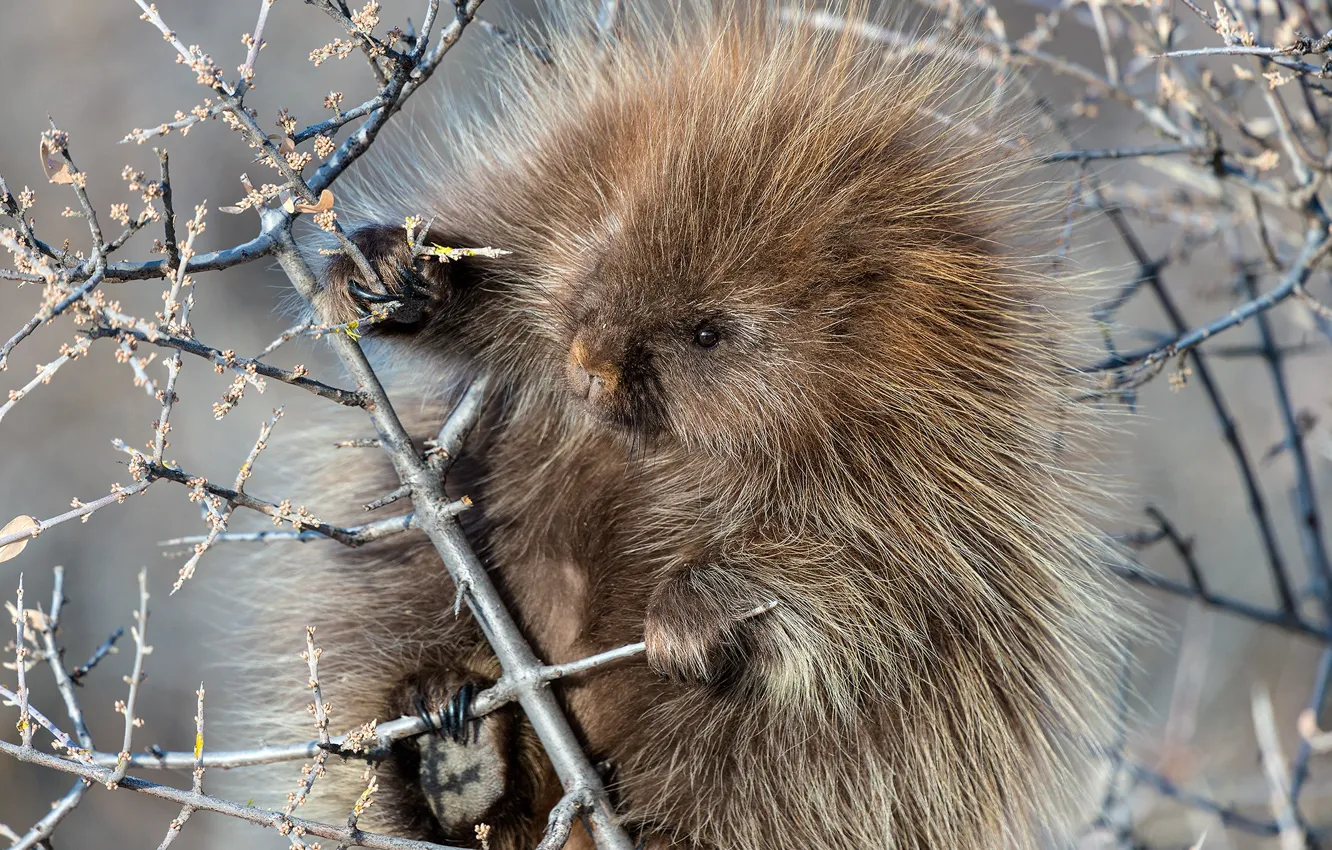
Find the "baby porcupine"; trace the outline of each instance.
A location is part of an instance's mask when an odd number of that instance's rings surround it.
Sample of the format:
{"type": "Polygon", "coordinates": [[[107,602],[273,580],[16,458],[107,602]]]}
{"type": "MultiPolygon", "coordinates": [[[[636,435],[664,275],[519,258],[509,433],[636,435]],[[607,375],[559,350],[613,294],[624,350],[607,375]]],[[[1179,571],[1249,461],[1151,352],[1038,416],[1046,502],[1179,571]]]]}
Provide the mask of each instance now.
{"type": "MultiPolygon", "coordinates": [[[[626,827],[650,847],[949,850],[1038,847],[1058,835],[1105,723],[1106,672],[1116,658],[1120,620],[1099,578],[1112,555],[1083,515],[1090,501],[1070,451],[1087,416],[1076,404],[1060,297],[1013,235],[1039,226],[1040,206],[1013,189],[1030,154],[977,117],[967,80],[935,63],[889,55],[872,43],[723,7],[663,22],[630,20],[616,43],[597,44],[583,23],[554,26],[550,66],[520,54],[505,60],[491,112],[453,120],[444,140],[396,154],[359,200],[371,221],[353,233],[388,289],[375,292],[345,255],[327,263],[320,307],[328,321],[348,320],[393,298],[402,306],[372,333],[406,361],[398,386],[427,400],[418,433],[425,439],[472,376],[490,375],[489,402],[448,485],[476,502],[464,525],[526,635],[546,663],[566,662],[645,638],[647,656],[555,685],[589,756],[602,763],[626,827]],[[502,248],[506,255],[414,259],[402,221],[407,214],[433,221],[425,245],[502,248]]],[[[274,607],[287,623],[319,622],[325,687],[343,721],[438,711],[500,672],[472,619],[454,614],[454,591],[434,550],[418,535],[314,558],[304,549],[279,569],[298,589],[274,607]]],[[[475,823],[490,824],[490,848],[532,847],[560,790],[522,715],[512,706],[483,719],[459,741],[442,734],[399,743],[380,773],[381,793],[361,823],[449,843],[472,843],[475,823]]],[[[383,457],[345,452],[321,461],[320,484],[372,497],[397,485],[383,457]]],[[[343,788],[347,807],[362,786],[349,775],[343,788]]]]}

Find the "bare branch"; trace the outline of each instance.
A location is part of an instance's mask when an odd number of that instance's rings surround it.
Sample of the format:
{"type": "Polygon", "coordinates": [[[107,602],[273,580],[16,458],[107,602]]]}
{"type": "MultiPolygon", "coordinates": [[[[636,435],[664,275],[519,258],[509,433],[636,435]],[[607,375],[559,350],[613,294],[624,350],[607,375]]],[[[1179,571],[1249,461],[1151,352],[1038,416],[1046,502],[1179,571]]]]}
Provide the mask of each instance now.
{"type": "MultiPolygon", "coordinates": [[[[71,738],[43,713],[26,702],[24,697],[0,685],[0,696],[7,700],[8,704],[20,706],[20,715],[25,721],[32,720],[47,731],[55,740],[56,744],[75,756],[82,762],[91,763],[91,759],[88,753],[80,748],[71,738]]],[[[26,749],[32,749],[31,736],[27,743],[22,746],[26,749]]],[[[30,723],[26,724],[31,727],[30,723]]]]}
{"type": "Polygon", "coordinates": [[[1292,805],[1287,778],[1287,767],[1281,749],[1270,697],[1264,688],[1256,687],[1252,697],[1252,713],[1255,730],[1258,738],[1264,772],[1270,789],[1271,806],[1278,825],[1282,850],[1304,850],[1307,846],[1306,837],[1292,805]]]}
{"type": "Polygon", "coordinates": [[[287,370],[200,343],[195,340],[148,330],[104,326],[91,329],[88,335],[94,339],[111,337],[123,340],[128,339],[190,354],[209,360],[216,366],[273,379],[308,391],[320,397],[345,405],[354,407],[363,405],[364,399],[358,392],[337,388],[307,377],[302,370],[287,370]]]}
{"type": "MultiPolygon", "coordinates": [[[[177,580],[173,585],[171,593],[175,593],[193,576],[198,563],[203,555],[226,530],[228,522],[234,510],[235,503],[229,502],[224,507],[212,506],[214,510],[210,514],[210,529],[204,539],[194,544],[194,552],[187,562],[181,568],[177,580]]],[[[245,482],[252,473],[254,464],[267,442],[273,428],[283,412],[283,408],[278,408],[273,411],[273,415],[261,426],[260,433],[245,461],[241,464],[233,486],[237,493],[243,492],[245,482]]]]}
{"type": "MultiPolygon", "coordinates": [[[[329,736],[294,744],[265,746],[244,750],[206,752],[201,756],[191,752],[158,751],[132,754],[129,760],[130,767],[138,769],[150,768],[176,770],[192,768],[197,762],[204,767],[226,769],[290,761],[311,760],[321,752],[346,753],[382,757],[391,742],[427,733],[427,723],[419,716],[404,716],[388,722],[376,724],[371,740],[375,742],[375,751],[360,749],[361,734],[329,736]]],[[[645,651],[645,644],[639,642],[565,664],[539,667],[527,677],[531,684],[544,685],[561,678],[578,675],[633,657],[645,651]]],[[[478,694],[470,709],[469,718],[480,718],[516,700],[521,686],[513,677],[503,678],[493,686],[478,694]]],[[[120,758],[116,754],[96,752],[91,755],[93,763],[104,766],[115,766],[120,758]]]]}
{"type": "Polygon", "coordinates": [[[14,836],[14,842],[8,850],[27,850],[31,848],[47,846],[46,842],[52,835],[56,826],[68,816],[81,801],[90,783],[85,779],[78,779],[64,796],[22,837],[14,836]]]}
{"type": "Polygon", "coordinates": [[[52,527],[74,519],[85,519],[93,513],[113,503],[122,503],[128,497],[143,491],[153,482],[149,480],[135,482],[129,486],[113,485],[111,494],[88,503],[79,502],[75,509],[48,519],[39,521],[37,527],[31,531],[23,531],[0,536],[0,547],[27,537],[35,537],[44,531],[52,527]]]}
{"type": "Polygon", "coordinates": [[[263,32],[269,11],[275,0],[261,0],[257,23],[252,33],[249,37],[249,48],[245,62],[239,71],[240,77],[237,94],[242,95],[247,88],[251,85],[254,75],[255,64],[260,50],[265,46],[263,39],[263,32]]]}
{"type": "Polygon", "coordinates": [[[147,603],[148,599],[146,569],[139,571],[139,607],[135,614],[136,625],[131,628],[131,634],[134,639],[136,650],[132,674],[127,680],[129,687],[127,698],[119,707],[125,718],[122,746],[114,769],[104,783],[111,789],[124,779],[129,765],[133,732],[143,722],[135,714],[140,685],[144,677],[143,667],[145,656],[152,651],[146,643],[146,626],[148,615],[147,603]]]}
{"type": "Polygon", "coordinates": [[[10,391],[8,399],[4,404],[0,405],[0,420],[2,420],[13,407],[39,386],[48,384],[57,371],[66,364],[86,353],[88,340],[84,339],[77,342],[73,345],[62,346],[63,352],[58,358],[44,365],[38,367],[36,376],[27,384],[17,390],[10,391]]]}
{"type": "MultiPolygon", "coordinates": [[[[591,802],[588,817],[598,847],[604,850],[630,850],[632,844],[618,823],[599,775],[585,756],[553,695],[530,675],[541,667],[483,566],[479,563],[456,520],[444,510],[448,504],[439,475],[418,455],[378,379],[357,343],[344,335],[331,337],[335,352],[371,402],[366,408],[402,484],[410,486],[419,524],[441,556],[457,588],[466,588],[465,596],[506,674],[520,677],[518,698],[566,789],[586,787],[591,802]]],[[[313,303],[318,284],[296,247],[288,229],[279,236],[278,261],[306,303],[313,303]]],[[[460,7],[455,22],[459,35],[471,13],[460,7]]]]}
{"type": "MultiPolygon", "coordinates": [[[[202,759],[204,744],[204,702],[205,690],[202,682],[196,693],[198,698],[196,717],[195,765],[192,774],[192,793],[202,794],[202,782],[205,769],[202,759]]],[[[157,850],[165,850],[172,844],[196,809],[186,803],[181,809],[178,815],[170,824],[167,832],[157,850]]]]}
{"type": "Polygon", "coordinates": [[[69,679],[76,684],[80,684],[80,680],[87,675],[109,654],[116,652],[115,644],[122,637],[124,632],[123,628],[117,628],[105,641],[96,648],[88,660],[70,672],[69,679]]]}
{"type": "MultiPolygon", "coordinates": [[[[228,532],[216,535],[216,542],[255,542],[259,543],[292,542],[304,543],[319,540],[332,539],[349,546],[361,546],[417,527],[414,514],[410,513],[357,526],[343,527],[330,527],[328,534],[317,530],[286,531],[228,532]]],[[[163,548],[198,544],[207,539],[207,534],[174,538],[159,543],[163,548]]],[[[471,500],[465,497],[449,504],[446,510],[456,515],[472,506],[471,500]]]]}
{"type": "Polygon", "coordinates": [[[21,739],[23,747],[32,747],[33,731],[30,715],[29,692],[26,683],[26,672],[29,663],[28,658],[30,651],[27,646],[26,623],[27,616],[24,606],[24,596],[23,577],[20,573],[13,619],[16,631],[15,645],[15,668],[17,673],[18,691],[17,696],[12,696],[6,691],[5,695],[16,701],[19,708],[19,717],[18,728],[21,734],[21,739]]]}
{"type": "MultiPolygon", "coordinates": [[[[42,637],[45,657],[66,707],[66,712],[73,726],[76,737],[83,748],[92,751],[93,742],[75,692],[76,676],[66,673],[62,661],[63,654],[58,646],[56,638],[64,603],[64,567],[55,567],[50,614],[41,617],[40,633],[42,637]]],[[[79,676],[86,674],[106,652],[102,652],[80,668],[79,676]]]]}
{"type": "Polygon", "coordinates": [[[573,821],[583,807],[587,805],[587,796],[584,789],[576,788],[568,791],[552,809],[549,815],[546,834],[535,850],[559,850],[564,847],[569,838],[573,821]]]}
{"type": "Polygon", "coordinates": [[[1302,286],[1332,246],[1327,230],[1321,227],[1311,229],[1307,234],[1302,252],[1276,287],[1249,300],[1208,324],[1182,334],[1169,343],[1146,351],[1112,358],[1090,367],[1089,371],[1101,371],[1132,366],[1137,367],[1136,375],[1141,375],[1149,369],[1158,369],[1166,361],[1186,352],[1224,331],[1241,324],[1256,315],[1270,309],[1293,295],[1298,287],[1302,286]]]}
{"type": "Polygon", "coordinates": [[[370,848],[374,850],[461,850],[442,845],[338,827],[288,816],[282,813],[234,803],[210,796],[159,784],[128,776],[113,784],[109,780],[115,775],[111,769],[94,765],[85,765],[0,740],[0,750],[19,761],[81,776],[107,787],[127,789],[191,807],[200,811],[212,811],[282,832],[297,828],[310,835],[344,842],[349,846],[370,848]]]}

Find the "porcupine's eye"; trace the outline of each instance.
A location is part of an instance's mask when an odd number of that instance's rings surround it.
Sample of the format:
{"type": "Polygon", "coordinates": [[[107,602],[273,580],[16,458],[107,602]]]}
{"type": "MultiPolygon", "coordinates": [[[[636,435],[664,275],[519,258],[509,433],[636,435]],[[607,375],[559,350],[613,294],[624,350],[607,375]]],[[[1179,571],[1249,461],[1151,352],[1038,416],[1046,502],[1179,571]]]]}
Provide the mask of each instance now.
{"type": "Polygon", "coordinates": [[[706,349],[714,348],[719,342],[721,337],[720,333],[711,323],[705,322],[697,327],[694,332],[693,339],[694,343],[701,348],[706,349]]]}

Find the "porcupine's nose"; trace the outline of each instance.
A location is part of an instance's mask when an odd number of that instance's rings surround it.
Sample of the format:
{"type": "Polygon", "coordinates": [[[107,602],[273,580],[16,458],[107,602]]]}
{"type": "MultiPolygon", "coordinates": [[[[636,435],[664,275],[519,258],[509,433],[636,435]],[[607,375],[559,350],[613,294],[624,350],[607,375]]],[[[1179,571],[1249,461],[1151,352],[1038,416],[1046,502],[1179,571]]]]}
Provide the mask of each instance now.
{"type": "Polygon", "coordinates": [[[575,369],[575,390],[591,404],[596,404],[606,391],[607,383],[603,375],[588,372],[582,364],[576,364],[575,369]]]}
{"type": "Polygon", "coordinates": [[[597,358],[592,357],[586,344],[579,338],[572,344],[570,352],[569,374],[573,389],[576,394],[586,399],[589,404],[595,405],[615,389],[618,381],[618,375],[614,367],[597,358]]]}

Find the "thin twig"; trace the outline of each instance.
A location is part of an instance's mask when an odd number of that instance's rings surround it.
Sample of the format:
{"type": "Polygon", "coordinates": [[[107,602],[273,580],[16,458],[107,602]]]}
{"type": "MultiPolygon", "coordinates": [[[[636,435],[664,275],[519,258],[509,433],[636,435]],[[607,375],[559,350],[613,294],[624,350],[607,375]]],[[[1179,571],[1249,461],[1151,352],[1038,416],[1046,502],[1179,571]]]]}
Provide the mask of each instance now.
{"type": "Polygon", "coordinates": [[[1276,820],[1282,850],[1307,850],[1306,837],[1296,815],[1287,780],[1287,767],[1281,748],[1270,698],[1265,688],[1256,686],[1252,696],[1252,716],[1261,755],[1264,774],[1270,789],[1270,804],[1276,820]]]}
{"type": "Polygon", "coordinates": [[[111,494],[87,503],[80,502],[75,509],[38,522],[36,528],[29,531],[22,531],[0,536],[0,547],[27,537],[36,537],[42,532],[54,526],[76,519],[84,519],[93,513],[113,503],[123,503],[127,497],[134,495],[146,489],[152,482],[144,479],[127,486],[113,485],[111,494]]]}
{"type": "Polygon", "coordinates": [[[115,645],[124,633],[124,628],[117,628],[105,641],[96,648],[88,660],[70,672],[69,678],[75,685],[81,685],[80,680],[93,670],[107,655],[116,651],[115,645]]]}
{"type": "MultiPolygon", "coordinates": [[[[67,715],[73,725],[75,735],[82,747],[93,750],[93,741],[75,691],[76,679],[87,673],[109,650],[99,650],[91,659],[72,674],[66,672],[63,663],[63,653],[59,647],[56,639],[64,604],[64,568],[57,566],[54,570],[53,590],[50,613],[42,617],[40,629],[42,637],[45,657],[66,707],[67,715]]],[[[114,638],[107,645],[113,643],[114,638]]]]}
{"type": "MultiPolygon", "coordinates": [[[[0,697],[4,698],[8,704],[20,706],[20,716],[25,717],[43,728],[54,738],[56,743],[81,761],[91,763],[91,756],[85,751],[56,724],[52,721],[42,712],[29,704],[25,704],[23,698],[18,694],[0,685],[0,697]]],[[[31,739],[27,744],[22,746],[26,749],[31,749],[31,739]]]]}
{"type": "MultiPolygon", "coordinates": [[[[156,751],[131,754],[129,766],[136,769],[191,769],[197,760],[203,767],[225,769],[292,761],[310,760],[321,752],[354,752],[367,756],[364,750],[350,748],[349,741],[357,736],[341,735],[284,745],[272,745],[243,750],[205,752],[201,757],[191,752],[156,751]]],[[[645,652],[645,644],[639,642],[563,664],[538,667],[530,676],[532,683],[543,686],[559,679],[587,673],[595,669],[616,663],[645,652]]],[[[426,733],[429,727],[420,716],[404,716],[375,726],[373,740],[378,751],[385,755],[391,742],[426,733]]],[[[480,692],[470,707],[469,718],[480,718],[514,701],[521,689],[511,676],[480,692]]],[[[119,755],[94,751],[91,755],[92,762],[102,766],[114,766],[119,760],[119,755]]]]}
{"type": "MultiPolygon", "coordinates": [[[[42,637],[43,653],[65,703],[67,716],[71,722],[80,747],[89,754],[95,747],[74,689],[75,682],[64,669],[62,655],[56,639],[64,604],[64,569],[57,566],[54,570],[52,598],[49,614],[40,614],[39,630],[42,637]]],[[[52,835],[57,825],[79,805],[89,785],[86,780],[78,779],[67,792],[22,838],[15,841],[14,848],[26,848],[38,846],[52,835]]]]}
{"type": "MultiPolygon", "coordinates": [[[[196,735],[194,752],[195,762],[192,774],[191,792],[202,795],[202,782],[205,770],[202,758],[204,746],[204,702],[205,690],[202,682],[197,692],[196,735]]],[[[196,809],[186,803],[169,825],[168,831],[159,845],[157,850],[166,850],[180,833],[196,809]]]]}
{"type": "Polygon", "coordinates": [[[61,822],[78,806],[90,784],[88,780],[80,778],[76,780],[63,797],[52,806],[51,810],[32,826],[24,836],[17,838],[8,850],[29,850],[29,848],[50,847],[48,840],[52,835],[57,825],[61,822]]]}
{"type": "Polygon", "coordinates": [[[288,816],[283,813],[235,803],[187,790],[179,789],[128,776],[112,784],[113,770],[95,765],[85,765],[0,740],[0,751],[22,762],[81,776],[105,786],[130,790],[191,807],[198,810],[215,812],[279,831],[298,828],[307,834],[374,850],[461,850],[443,845],[344,828],[288,816]]]}
{"type": "Polygon", "coordinates": [[[1064,151],[1042,155],[1039,160],[1046,163],[1072,162],[1083,162],[1108,159],[1127,159],[1202,153],[1205,149],[1194,145],[1177,144],[1141,147],[1111,148],[1064,151]]]}
{"type": "Polygon", "coordinates": [[[33,729],[30,715],[29,690],[26,684],[26,673],[30,651],[27,646],[26,623],[27,617],[24,606],[24,592],[23,575],[19,574],[18,586],[13,620],[15,624],[15,667],[17,674],[17,684],[18,692],[15,698],[19,707],[19,715],[18,728],[21,734],[21,739],[23,747],[32,747],[33,729]]]}
{"type": "MultiPolygon", "coordinates": [[[[1286,443],[1294,462],[1299,519],[1296,524],[1308,566],[1326,617],[1332,622],[1332,567],[1322,534],[1321,519],[1312,470],[1304,444],[1304,435],[1288,390],[1282,356],[1276,345],[1275,337],[1266,314],[1260,312],[1256,317],[1256,323],[1275,398],[1285,433],[1286,443]]],[[[1244,283],[1250,299],[1256,296],[1256,286],[1252,275],[1244,274],[1244,283]]]]}
{"type": "MultiPolygon", "coordinates": [[[[235,507],[235,502],[227,502],[224,506],[209,514],[210,527],[207,535],[201,540],[193,544],[194,550],[191,556],[181,568],[171,591],[173,595],[193,576],[199,561],[205,552],[209,550],[226,528],[235,507]]],[[[282,407],[274,409],[272,416],[261,426],[260,433],[246,459],[239,468],[233,487],[237,493],[243,493],[245,483],[251,474],[255,463],[260,453],[266,446],[273,428],[284,412],[282,407]]]]}
{"type": "MultiPolygon", "coordinates": [[[[307,687],[311,690],[313,701],[307,708],[315,720],[318,750],[313,757],[313,761],[302,768],[302,779],[297,792],[289,794],[284,814],[289,815],[304,803],[317,779],[325,775],[325,765],[330,749],[330,737],[328,733],[329,719],[322,693],[318,670],[318,661],[321,651],[314,644],[315,627],[306,625],[306,650],[302,651],[301,658],[307,662],[309,674],[307,687]]],[[[298,844],[296,837],[292,836],[293,847],[298,844]]]]}
{"type": "MultiPolygon", "coordinates": [[[[417,527],[414,514],[410,513],[361,525],[333,529],[336,535],[313,530],[290,530],[243,532],[228,532],[217,535],[214,542],[244,542],[257,543],[294,542],[302,543],[332,539],[349,546],[361,546],[417,527]]],[[[207,540],[207,534],[174,538],[162,541],[158,545],[164,547],[193,546],[207,540]]],[[[472,506],[471,500],[465,497],[449,504],[448,510],[458,514],[472,506]]]]}
{"type": "Polygon", "coordinates": [[[240,97],[252,83],[254,76],[255,65],[259,52],[264,46],[263,33],[268,14],[274,0],[261,0],[257,23],[249,38],[249,48],[245,62],[240,71],[240,80],[237,87],[237,93],[240,97]]]}
{"type": "Polygon", "coordinates": [[[550,811],[545,834],[541,842],[537,845],[536,850],[559,850],[565,846],[569,839],[573,820],[587,803],[587,795],[585,789],[575,788],[568,791],[550,811]]]}
{"type": "Polygon", "coordinates": [[[186,353],[209,360],[217,366],[234,370],[238,373],[253,374],[272,379],[306,390],[320,397],[348,406],[362,406],[364,398],[357,392],[334,387],[308,377],[302,371],[282,369],[260,361],[217,349],[191,339],[164,333],[138,329],[110,326],[92,328],[88,335],[93,338],[112,337],[132,340],[186,353]]]}
{"type": "Polygon", "coordinates": [[[15,405],[40,385],[49,384],[56,372],[66,364],[86,354],[88,347],[88,339],[81,339],[73,345],[62,346],[63,352],[58,358],[44,365],[38,367],[36,376],[27,384],[19,389],[10,392],[7,400],[4,404],[0,404],[0,420],[2,420],[15,405]]]}
{"type": "Polygon", "coordinates": [[[129,686],[127,699],[117,707],[125,717],[122,745],[115,767],[104,783],[112,789],[125,778],[131,753],[133,730],[143,723],[135,714],[140,685],[144,677],[144,658],[152,651],[146,642],[146,625],[149,613],[147,605],[148,599],[146,569],[141,569],[138,576],[139,592],[139,606],[135,614],[135,625],[131,627],[131,634],[135,642],[135,656],[132,673],[126,680],[129,686]]]}

